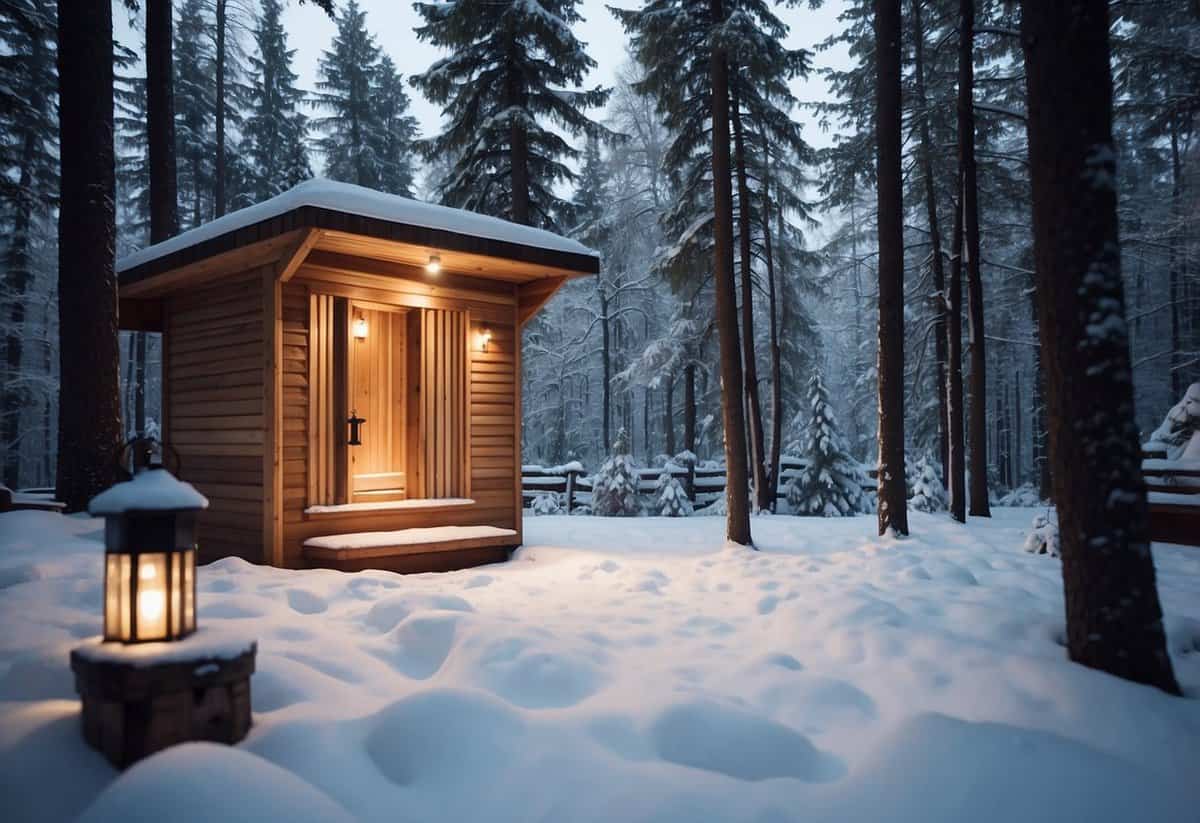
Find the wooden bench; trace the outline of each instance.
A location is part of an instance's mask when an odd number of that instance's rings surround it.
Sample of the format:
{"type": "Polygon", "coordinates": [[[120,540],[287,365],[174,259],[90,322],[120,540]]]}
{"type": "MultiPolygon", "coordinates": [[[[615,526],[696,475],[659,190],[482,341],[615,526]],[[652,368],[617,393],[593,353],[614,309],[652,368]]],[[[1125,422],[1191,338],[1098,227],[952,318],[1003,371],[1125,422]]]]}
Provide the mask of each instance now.
{"type": "Polygon", "coordinates": [[[490,526],[444,526],[427,528],[413,528],[390,531],[339,534],[310,538],[303,543],[303,557],[308,568],[328,568],[350,572],[371,569],[389,570],[405,573],[454,570],[487,563],[506,561],[519,542],[518,534],[515,530],[490,526]]]}
{"type": "Polygon", "coordinates": [[[1143,474],[1147,484],[1150,518],[1151,538],[1155,541],[1200,546],[1200,464],[1152,457],[1143,461],[1143,474]]]}
{"type": "Polygon", "coordinates": [[[12,511],[21,511],[28,510],[61,513],[65,507],[65,504],[52,499],[53,490],[26,492],[14,492],[5,486],[0,485],[0,513],[12,511]]]}

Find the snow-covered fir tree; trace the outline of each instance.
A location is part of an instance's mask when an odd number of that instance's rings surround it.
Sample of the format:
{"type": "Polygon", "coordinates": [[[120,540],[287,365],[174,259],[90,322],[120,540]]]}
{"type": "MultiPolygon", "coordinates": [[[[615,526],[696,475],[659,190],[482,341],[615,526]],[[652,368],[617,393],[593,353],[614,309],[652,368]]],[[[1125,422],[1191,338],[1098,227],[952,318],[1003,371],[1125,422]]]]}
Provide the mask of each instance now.
{"type": "Polygon", "coordinates": [[[316,145],[325,158],[325,177],[377,189],[380,183],[382,169],[378,149],[386,140],[381,113],[373,98],[382,54],[366,25],[366,14],[355,0],[349,0],[336,18],[337,31],[329,49],[323,52],[318,65],[317,92],[313,99],[315,105],[327,114],[313,119],[314,125],[325,134],[316,145]]]}
{"type": "Polygon", "coordinates": [[[688,498],[683,484],[665,467],[657,482],[655,490],[655,509],[660,516],[675,517],[690,516],[693,512],[693,504],[688,498]]]}
{"type": "Polygon", "coordinates": [[[287,36],[281,21],[282,7],[280,0],[262,0],[262,8],[253,33],[256,49],[250,60],[251,75],[248,87],[248,113],[243,123],[241,150],[248,169],[249,179],[239,206],[266,200],[312,176],[307,147],[308,118],[298,109],[304,95],[296,86],[297,75],[292,67],[295,50],[288,47],[287,36]]]}
{"type": "Polygon", "coordinates": [[[114,121],[116,160],[117,252],[118,258],[149,243],[150,209],[146,77],[134,75],[130,68],[137,63],[137,54],[129,48],[117,46],[114,86],[114,121]]]}
{"type": "Polygon", "coordinates": [[[630,452],[630,445],[628,433],[622,427],[612,447],[612,452],[593,479],[592,513],[601,516],[634,516],[640,514],[642,507],[639,497],[638,478],[630,452]]]}
{"type": "Polygon", "coordinates": [[[596,65],[570,27],[581,20],[577,0],[454,0],[447,2],[414,4],[425,23],[415,29],[419,38],[451,53],[411,80],[432,102],[443,105],[448,122],[443,132],[423,143],[427,154],[456,157],[454,172],[441,184],[441,200],[447,204],[507,218],[515,222],[549,228],[558,228],[569,205],[555,190],[576,176],[569,164],[579,153],[559,134],[578,135],[599,129],[584,112],[605,103],[609,91],[600,87],[580,89],[588,71],[596,65]]]}
{"type": "Polygon", "coordinates": [[[212,35],[212,21],[207,17],[208,7],[206,0],[182,0],[175,23],[173,57],[177,168],[181,229],[195,227],[211,218],[214,177],[215,143],[213,128],[215,112],[215,64],[212,35]]]}
{"type": "Polygon", "coordinates": [[[375,149],[375,154],[379,167],[378,188],[383,191],[408,197],[413,197],[414,181],[413,145],[418,133],[417,121],[409,112],[410,101],[402,79],[390,57],[383,55],[378,66],[372,96],[382,126],[374,136],[379,142],[375,149]]]}
{"type": "Polygon", "coordinates": [[[936,463],[930,454],[924,453],[913,465],[913,472],[909,494],[909,507],[917,511],[932,512],[945,511],[947,504],[947,495],[936,463]]]}
{"type": "Polygon", "coordinates": [[[837,425],[828,394],[819,373],[815,373],[809,382],[809,414],[806,431],[805,466],[789,483],[786,490],[789,507],[794,514],[821,516],[846,516],[862,512],[865,506],[862,490],[862,473],[859,465],[849,453],[837,425]]]}

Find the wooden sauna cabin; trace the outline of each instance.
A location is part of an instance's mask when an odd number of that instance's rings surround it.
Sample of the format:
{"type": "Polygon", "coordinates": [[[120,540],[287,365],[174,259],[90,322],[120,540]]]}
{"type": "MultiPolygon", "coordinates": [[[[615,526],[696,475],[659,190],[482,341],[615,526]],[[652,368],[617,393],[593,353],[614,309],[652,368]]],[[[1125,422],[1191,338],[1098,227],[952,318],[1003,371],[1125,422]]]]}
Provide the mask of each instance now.
{"type": "Polygon", "coordinates": [[[203,562],[230,555],[277,566],[436,571],[505,560],[522,539],[520,472],[520,329],[568,279],[597,273],[599,257],[579,243],[548,232],[344,184],[315,180],[119,260],[120,328],[163,334],[163,440],[179,455],[179,474],[209,498],[211,505],[200,523],[199,551],[203,562]]]}

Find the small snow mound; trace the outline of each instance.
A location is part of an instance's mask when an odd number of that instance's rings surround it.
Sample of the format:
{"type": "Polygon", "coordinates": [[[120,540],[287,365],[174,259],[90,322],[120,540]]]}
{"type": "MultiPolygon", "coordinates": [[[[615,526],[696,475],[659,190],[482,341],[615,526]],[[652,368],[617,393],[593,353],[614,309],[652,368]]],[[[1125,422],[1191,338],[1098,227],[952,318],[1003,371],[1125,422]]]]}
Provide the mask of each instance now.
{"type": "Polygon", "coordinates": [[[678,765],[720,773],[739,780],[755,781],[786,777],[809,782],[824,782],[836,779],[845,771],[839,760],[817,749],[806,736],[769,719],[728,706],[710,702],[690,702],[673,705],[661,713],[651,726],[650,735],[660,757],[678,765]]]}
{"type": "Polygon", "coordinates": [[[398,653],[390,658],[392,665],[400,672],[415,679],[427,679],[439,670],[453,649],[462,614],[455,612],[430,612],[411,615],[399,624],[390,637],[398,647],[398,653]]]}
{"type": "Polygon", "coordinates": [[[477,664],[479,671],[475,677],[497,694],[515,705],[530,709],[564,708],[575,705],[595,693],[606,682],[602,671],[592,660],[575,650],[548,649],[521,638],[509,638],[491,644],[484,648],[477,664]]]}
{"type": "MultiPolygon", "coordinates": [[[[383,776],[397,785],[437,784],[454,793],[462,792],[464,775],[473,780],[519,759],[526,730],[524,721],[514,709],[481,693],[447,689],[436,689],[413,694],[390,705],[368,720],[370,728],[365,743],[367,753],[383,776]]],[[[437,786],[424,785],[428,790],[437,786]]]]}
{"type": "Polygon", "coordinates": [[[225,823],[257,823],[268,820],[286,820],[290,823],[339,823],[353,819],[344,809],[329,797],[292,773],[242,749],[208,743],[189,743],[173,747],[138,763],[121,775],[102,792],[78,820],[84,823],[98,823],[115,820],[146,821],[169,820],[179,822],[219,820],[225,823]]]}
{"type": "Polygon", "coordinates": [[[429,610],[471,612],[475,611],[471,604],[463,598],[453,595],[394,595],[378,601],[369,610],[365,619],[366,625],[380,633],[388,633],[412,613],[421,610],[429,610]]]}
{"type": "Polygon", "coordinates": [[[287,594],[288,603],[293,610],[302,614],[318,614],[326,611],[328,607],[326,600],[322,597],[312,592],[302,589],[288,589],[287,594]]]}

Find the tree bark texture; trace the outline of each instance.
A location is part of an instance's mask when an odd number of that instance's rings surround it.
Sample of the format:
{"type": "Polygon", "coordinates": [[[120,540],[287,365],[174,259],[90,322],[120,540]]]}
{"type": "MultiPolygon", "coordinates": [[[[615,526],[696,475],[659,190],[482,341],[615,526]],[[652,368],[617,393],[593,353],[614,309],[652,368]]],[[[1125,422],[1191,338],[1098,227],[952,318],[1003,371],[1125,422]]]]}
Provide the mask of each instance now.
{"type": "Polygon", "coordinates": [[[963,403],[962,346],[962,253],[963,239],[961,198],[956,203],[946,307],[947,321],[947,384],[948,452],[949,458],[947,484],[949,495],[949,508],[952,518],[960,522],[966,522],[965,444],[963,403]]]}
{"type": "MultiPolygon", "coordinates": [[[[714,281],[716,320],[719,334],[722,413],[727,474],[726,493],[727,511],[726,540],[743,545],[752,545],[748,491],[748,475],[745,420],[743,412],[743,377],[734,280],[733,215],[730,161],[729,70],[726,51],[717,44],[710,55],[710,73],[712,89],[712,156],[715,222],[714,229],[714,281]]],[[[725,19],[721,0],[711,0],[712,19],[715,26],[725,19]]]]}
{"type": "Polygon", "coordinates": [[[227,7],[228,0],[215,0],[215,71],[216,75],[215,112],[214,205],[214,217],[224,216],[226,205],[226,100],[225,72],[227,61],[226,51],[227,7]]]}
{"type": "Polygon", "coordinates": [[[1108,40],[1109,22],[1107,0],[1076,0],[1060,3],[1023,0],[1022,39],[1025,54],[1035,267],[1038,283],[1039,325],[1045,373],[1054,497],[1059,519],[1069,657],[1075,662],[1176,694],[1180,693],[1167,652],[1148,534],[1146,491],[1141,472],[1118,240],[1115,152],[1112,134],[1112,90],[1108,40]]]}
{"type": "MultiPolygon", "coordinates": [[[[771,408],[771,444],[769,458],[768,484],[770,492],[769,509],[775,511],[778,498],[783,422],[782,366],[782,349],[779,336],[777,283],[770,222],[772,218],[770,198],[770,154],[767,136],[763,134],[763,191],[762,224],[764,251],[767,272],[768,292],[771,381],[772,385],[771,408]]],[[[783,211],[781,202],[778,213],[782,239],[783,211]]]]}
{"type": "Polygon", "coordinates": [[[968,291],[968,335],[970,366],[969,389],[969,454],[970,466],[969,511],[971,516],[990,517],[988,493],[986,362],[980,251],[980,237],[973,95],[974,0],[960,0],[958,78],[958,142],[963,214],[964,246],[968,291]]]}
{"type": "Polygon", "coordinates": [[[110,485],[114,478],[114,456],[120,440],[119,361],[115,254],[112,7],[109,3],[63,0],[58,5],[58,50],[61,186],[59,245],[60,388],[57,495],[71,512],[84,509],[90,498],[110,485]]]}
{"type": "Polygon", "coordinates": [[[878,525],[880,534],[908,535],[904,440],[903,218],[901,153],[902,133],[901,91],[901,25],[900,0],[875,0],[876,66],[876,109],[879,279],[878,300],[878,389],[879,427],[878,525]]]}
{"type": "Polygon", "coordinates": [[[179,232],[173,84],[172,0],[146,0],[147,127],[150,200],[150,242],[156,244],[173,236],[179,232]]]}

